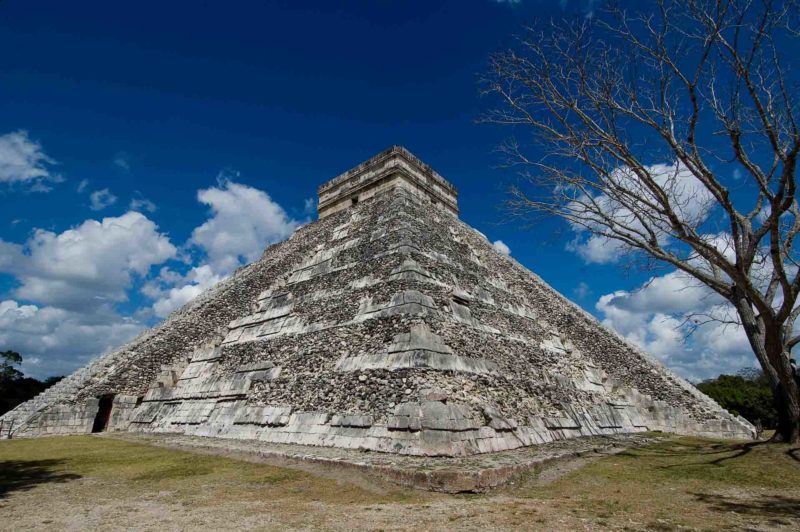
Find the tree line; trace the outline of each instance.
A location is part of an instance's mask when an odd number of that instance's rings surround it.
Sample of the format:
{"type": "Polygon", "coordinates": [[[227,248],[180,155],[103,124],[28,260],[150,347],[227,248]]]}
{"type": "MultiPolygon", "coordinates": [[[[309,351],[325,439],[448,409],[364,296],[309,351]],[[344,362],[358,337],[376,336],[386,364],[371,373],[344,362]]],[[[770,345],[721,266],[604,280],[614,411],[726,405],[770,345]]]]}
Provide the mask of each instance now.
{"type": "Polygon", "coordinates": [[[63,378],[63,376],[49,377],[42,381],[31,377],[27,377],[15,366],[22,363],[22,356],[14,351],[7,350],[0,353],[0,415],[4,414],[18,405],[31,399],[63,378]]]}
{"type": "Polygon", "coordinates": [[[761,370],[753,368],[740,371],[735,375],[720,375],[713,379],[709,379],[697,384],[697,388],[733,414],[742,416],[755,425],[767,429],[776,429],[778,422],[778,413],[768,379],[761,370]]]}

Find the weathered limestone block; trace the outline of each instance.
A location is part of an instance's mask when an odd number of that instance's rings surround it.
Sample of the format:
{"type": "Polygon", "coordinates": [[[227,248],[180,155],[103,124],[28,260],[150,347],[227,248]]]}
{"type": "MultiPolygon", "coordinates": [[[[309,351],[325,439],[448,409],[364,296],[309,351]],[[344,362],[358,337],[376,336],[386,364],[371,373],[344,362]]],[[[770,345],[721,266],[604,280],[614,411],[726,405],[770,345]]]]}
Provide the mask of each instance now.
{"type": "Polygon", "coordinates": [[[439,282],[432,274],[412,258],[409,257],[405,259],[400,266],[392,270],[389,279],[393,281],[402,280],[415,281],[427,283],[433,282],[438,284],[439,282]]]}
{"type": "Polygon", "coordinates": [[[489,406],[483,406],[482,411],[488,422],[488,426],[497,431],[509,431],[517,428],[517,424],[514,420],[503,417],[496,408],[489,406]]]}
{"type": "Polygon", "coordinates": [[[234,424],[252,424],[256,425],[277,427],[287,425],[292,412],[292,407],[265,406],[261,407],[253,406],[248,406],[238,411],[233,421],[234,424]]]}
{"type": "Polygon", "coordinates": [[[374,419],[372,416],[356,415],[335,415],[331,417],[330,425],[336,427],[368,428],[374,424],[374,419]]]}

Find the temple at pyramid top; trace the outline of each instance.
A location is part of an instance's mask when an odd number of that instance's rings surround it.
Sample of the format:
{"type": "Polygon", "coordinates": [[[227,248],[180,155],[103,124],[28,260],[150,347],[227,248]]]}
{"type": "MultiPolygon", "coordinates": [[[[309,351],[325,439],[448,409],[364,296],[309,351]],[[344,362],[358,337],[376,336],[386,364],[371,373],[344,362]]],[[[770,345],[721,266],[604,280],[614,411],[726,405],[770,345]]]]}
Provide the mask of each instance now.
{"type": "Polygon", "coordinates": [[[318,214],[320,219],[357,204],[358,202],[398,187],[406,190],[429,203],[457,216],[458,210],[456,188],[430,167],[403,147],[393,146],[322,185],[318,190],[318,214]]]}

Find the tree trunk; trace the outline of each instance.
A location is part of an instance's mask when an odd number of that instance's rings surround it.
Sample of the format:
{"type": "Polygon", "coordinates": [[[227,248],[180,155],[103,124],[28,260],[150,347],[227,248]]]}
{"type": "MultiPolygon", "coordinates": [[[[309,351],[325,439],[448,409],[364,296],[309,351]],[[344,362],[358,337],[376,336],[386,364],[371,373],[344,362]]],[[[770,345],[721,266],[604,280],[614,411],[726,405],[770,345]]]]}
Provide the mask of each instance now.
{"type": "Polygon", "coordinates": [[[737,310],[749,342],[770,384],[779,419],[775,434],[770,441],[777,442],[796,443],[800,442],[800,390],[792,372],[790,362],[791,354],[784,349],[781,326],[777,323],[767,323],[761,318],[756,316],[750,303],[742,292],[734,284],[734,296],[731,300],[737,310]]]}
{"type": "Polygon", "coordinates": [[[778,370],[780,381],[777,387],[773,391],[778,412],[778,425],[771,441],[775,442],[796,443],[800,442],[800,393],[797,382],[792,374],[791,367],[788,362],[790,353],[781,353],[779,363],[784,362],[778,370]]]}

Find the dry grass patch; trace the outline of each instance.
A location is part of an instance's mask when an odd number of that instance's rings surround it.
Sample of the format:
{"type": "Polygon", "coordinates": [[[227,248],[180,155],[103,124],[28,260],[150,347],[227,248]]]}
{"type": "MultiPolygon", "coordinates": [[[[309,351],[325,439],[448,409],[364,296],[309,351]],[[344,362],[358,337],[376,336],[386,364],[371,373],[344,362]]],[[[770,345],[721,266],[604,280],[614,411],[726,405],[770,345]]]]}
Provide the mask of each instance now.
{"type": "Polygon", "coordinates": [[[403,489],[348,470],[339,477],[329,469],[282,467],[92,436],[79,436],[26,440],[0,441],[0,529],[138,529],[143,530],[234,529],[454,529],[625,530],[732,529],[747,530],[798,529],[800,525],[800,450],[796,447],[677,438],[610,456],[582,458],[554,469],[530,473],[509,487],[487,494],[446,495],[403,489]]]}
{"type": "Polygon", "coordinates": [[[786,445],[774,445],[761,442],[737,443],[689,438],[676,438],[593,461],[547,485],[540,485],[536,475],[528,476],[506,491],[510,496],[548,502],[573,515],[592,519],[599,525],[675,529],[683,527],[694,529],[794,527],[800,525],[800,449],[786,445]],[[625,518],[633,522],[625,526],[625,518]]]}
{"type": "Polygon", "coordinates": [[[179,451],[110,439],[86,436],[0,441],[0,511],[9,513],[22,524],[46,524],[78,528],[108,521],[100,515],[93,517],[91,509],[107,507],[120,528],[137,524],[146,528],[162,521],[181,529],[184,525],[213,523],[218,527],[227,528],[250,517],[256,519],[266,512],[267,522],[320,524],[318,505],[336,507],[345,511],[348,506],[394,502],[413,502],[419,498],[419,492],[392,486],[378,486],[371,490],[292,469],[214,456],[179,451]],[[63,515],[50,515],[50,508],[41,505],[49,501],[65,508],[63,515]]]}

